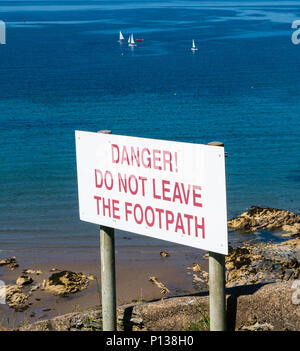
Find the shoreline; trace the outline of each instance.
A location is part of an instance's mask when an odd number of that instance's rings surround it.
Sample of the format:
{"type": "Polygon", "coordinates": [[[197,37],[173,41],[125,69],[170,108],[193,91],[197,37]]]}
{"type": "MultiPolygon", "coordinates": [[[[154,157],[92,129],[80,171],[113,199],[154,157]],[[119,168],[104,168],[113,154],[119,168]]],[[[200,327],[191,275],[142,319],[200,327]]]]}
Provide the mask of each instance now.
{"type": "MultiPolygon", "coordinates": [[[[33,322],[84,309],[92,308],[100,305],[101,298],[100,257],[99,252],[97,256],[92,256],[84,260],[71,261],[69,257],[65,257],[59,263],[54,256],[47,263],[44,259],[41,263],[36,262],[28,265],[28,259],[23,260],[16,257],[19,267],[13,270],[6,267],[0,267],[0,278],[8,285],[15,284],[18,277],[22,275],[24,270],[41,270],[42,274],[29,274],[34,282],[29,286],[40,285],[54,273],[53,268],[58,269],[54,272],[69,271],[95,276],[96,280],[89,281],[88,288],[65,297],[56,296],[48,291],[42,291],[40,288],[33,292],[26,302],[27,308],[23,311],[18,312],[6,305],[0,305],[0,325],[9,326],[9,324],[20,325],[33,322]]],[[[193,280],[193,276],[188,268],[192,266],[194,262],[200,263],[203,269],[207,269],[207,260],[203,259],[204,251],[198,250],[183,250],[176,252],[176,249],[168,250],[170,257],[161,257],[159,248],[154,248],[143,260],[143,253],[134,258],[116,257],[116,272],[117,306],[142,301],[148,301],[163,298],[159,288],[150,282],[149,278],[154,276],[170,290],[169,296],[175,296],[198,292],[193,280]]],[[[26,294],[30,292],[30,287],[25,287],[21,289],[26,294]]]]}
{"type": "MultiPolygon", "coordinates": [[[[193,257],[171,253],[169,257],[161,257],[157,251],[158,260],[149,259],[145,261],[117,260],[116,265],[117,295],[117,306],[136,305],[150,305],[158,301],[174,301],[182,297],[208,295],[208,261],[205,252],[198,256],[197,262],[193,257]],[[154,276],[170,290],[168,295],[161,294],[160,289],[149,281],[149,276],[154,276]],[[180,258],[182,264],[178,265],[180,258]]],[[[87,311],[99,310],[101,297],[98,285],[100,281],[98,266],[90,263],[75,262],[67,264],[63,262],[54,267],[52,263],[34,264],[25,269],[42,270],[41,274],[30,273],[34,283],[30,285],[39,284],[53,273],[52,269],[56,268],[56,272],[63,270],[68,270],[98,277],[90,281],[86,289],[64,297],[58,296],[49,291],[38,289],[31,294],[26,302],[27,309],[18,312],[6,305],[0,305],[0,328],[19,329],[35,323],[62,317],[69,314],[83,314],[87,311]]],[[[292,279],[298,279],[300,275],[300,265],[294,265],[293,256],[300,262],[299,249],[300,241],[299,236],[274,244],[250,244],[246,242],[232,250],[226,258],[227,279],[226,284],[226,290],[243,288],[250,291],[255,286],[260,287],[274,283],[286,282],[290,284],[292,279]],[[276,270],[269,268],[270,256],[275,258],[274,265],[276,270]],[[258,267],[256,263],[264,263],[259,269],[253,276],[253,267],[258,267]],[[292,271],[294,275],[287,278],[286,273],[292,271]],[[284,270],[279,272],[278,263],[284,270]],[[241,262],[245,263],[241,267],[241,262]]],[[[10,284],[15,284],[16,278],[21,275],[25,268],[20,261],[20,266],[12,271],[7,267],[1,267],[2,274],[5,270],[5,277],[10,284]]],[[[21,289],[26,295],[30,291],[30,287],[25,287],[21,289]]]]}
{"type": "MultiPolygon", "coordinates": [[[[291,293],[294,289],[292,283],[287,281],[274,283],[230,288],[226,290],[227,314],[227,331],[300,331],[299,315],[290,297],[291,293]]],[[[154,301],[131,304],[117,307],[117,331],[209,331],[209,297],[207,293],[174,297],[154,301]]],[[[102,331],[102,315],[100,309],[95,308],[87,311],[69,313],[64,315],[34,323],[14,330],[27,331],[102,331]]]]}
{"type": "MultiPolygon", "coordinates": [[[[0,305],[0,327],[19,326],[73,312],[94,308],[101,305],[100,253],[99,249],[80,250],[76,256],[72,250],[61,249],[43,256],[39,252],[29,256],[27,251],[20,254],[15,258],[9,258],[14,263],[0,263],[0,279],[4,281],[8,290],[7,301],[8,305],[0,305]],[[65,297],[59,296],[57,290],[50,289],[48,284],[54,275],[64,276],[76,277],[63,283],[59,280],[54,284],[75,287],[70,290],[65,297]],[[83,276],[85,280],[83,286],[79,285],[77,278],[83,276]],[[22,276],[31,281],[20,283],[18,278],[22,276]]],[[[262,284],[284,280],[298,279],[300,275],[299,238],[300,221],[298,216],[282,210],[270,209],[264,209],[257,207],[249,210],[231,221],[240,228],[242,223],[250,233],[243,233],[244,242],[234,241],[234,245],[230,247],[229,253],[226,257],[226,287],[234,287],[240,285],[262,284]],[[251,231],[252,225],[254,229],[258,225],[265,224],[271,222],[274,230],[270,236],[274,241],[262,243],[256,230],[251,231]],[[289,234],[285,234],[281,229],[285,226],[289,234]],[[293,223],[285,224],[292,219],[293,223]]],[[[205,251],[177,245],[169,246],[165,244],[160,246],[152,243],[152,246],[136,246],[116,247],[116,278],[117,302],[118,306],[140,302],[151,301],[157,299],[199,294],[208,290],[208,256],[205,251]],[[162,254],[166,250],[166,255],[162,254]]]]}

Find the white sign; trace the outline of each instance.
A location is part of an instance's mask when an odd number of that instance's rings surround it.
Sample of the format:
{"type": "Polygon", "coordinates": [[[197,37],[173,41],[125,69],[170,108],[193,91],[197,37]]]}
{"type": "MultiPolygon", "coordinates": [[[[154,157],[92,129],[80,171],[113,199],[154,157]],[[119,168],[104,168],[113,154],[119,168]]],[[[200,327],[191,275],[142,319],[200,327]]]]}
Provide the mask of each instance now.
{"type": "Polygon", "coordinates": [[[89,222],[140,234],[176,243],[228,255],[228,241],[226,199],[225,168],[224,148],[221,147],[132,137],[98,133],[75,131],[80,220],[89,222]]]}

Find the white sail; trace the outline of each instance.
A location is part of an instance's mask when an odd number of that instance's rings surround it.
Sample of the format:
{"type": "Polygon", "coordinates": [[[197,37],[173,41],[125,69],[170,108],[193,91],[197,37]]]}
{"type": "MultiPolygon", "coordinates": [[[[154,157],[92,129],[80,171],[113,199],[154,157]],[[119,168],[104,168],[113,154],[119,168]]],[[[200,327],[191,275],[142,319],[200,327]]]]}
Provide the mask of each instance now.
{"type": "Polygon", "coordinates": [[[120,41],[124,40],[124,37],[121,31],[120,32],[119,39],[120,41]]]}
{"type": "Polygon", "coordinates": [[[197,51],[199,49],[195,46],[195,42],[193,38],[192,42],[192,46],[191,50],[193,51],[197,51]]]}
{"type": "Polygon", "coordinates": [[[136,46],[135,42],[134,41],[133,35],[132,33],[128,40],[129,46],[134,47],[132,46],[136,46]]]}

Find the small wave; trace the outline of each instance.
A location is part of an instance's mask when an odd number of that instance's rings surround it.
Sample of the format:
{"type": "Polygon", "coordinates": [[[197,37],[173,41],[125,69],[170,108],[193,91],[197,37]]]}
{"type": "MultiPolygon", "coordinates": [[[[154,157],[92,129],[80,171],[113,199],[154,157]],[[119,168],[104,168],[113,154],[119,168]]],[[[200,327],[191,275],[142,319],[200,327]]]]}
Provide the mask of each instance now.
{"type": "Polygon", "coordinates": [[[29,229],[11,228],[4,228],[0,229],[0,233],[5,233],[7,232],[12,233],[10,232],[19,233],[39,233],[44,232],[46,233],[53,232],[52,230],[48,229],[29,229]]]}

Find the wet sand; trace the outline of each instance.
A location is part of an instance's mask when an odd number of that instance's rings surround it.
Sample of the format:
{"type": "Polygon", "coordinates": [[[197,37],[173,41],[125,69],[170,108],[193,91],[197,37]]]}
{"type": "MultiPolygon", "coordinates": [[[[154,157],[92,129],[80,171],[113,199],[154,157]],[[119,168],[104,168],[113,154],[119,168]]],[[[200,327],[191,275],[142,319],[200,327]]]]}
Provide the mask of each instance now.
{"type": "MultiPolygon", "coordinates": [[[[12,271],[5,267],[0,267],[0,279],[7,284],[15,284],[17,278],[21,275],[24,269],[42,270],[42,275],[30,274],[33,280],[33,284],[40,283],[52,274],[51,269],[68,270],[75,272],[81,272],[87,275],[94,275],[97,279],[89,282],[88,288],[67,297],[56,296],[49,292],[38,289],[28,299],[29,308],[22,312],[17,312],[6,305],[0,305],[0,321],[2,325],[8,325],[14,327],[28,323],[49,318],[70,312],[79,311],[101,305],[100,256],[98,250],[91,250],[87,252],[58,252],[54,255],[47,255],[43,257],[39,254],[32,254],[30,260],[28,254],[24,253],[16,255],[19,267],[12,271]]],[[[149,282],[149,277],[154,276],[170,290],[169,296],[177,296],[200,291],[193,286],[193,279],[190,268],[194,262],[200,263],[202,268],[207,270],[207,260],[203,259],[204,251],[179,247],[162,248],[171,255],[165,258],[160,256],[161,249],[157,247],[151,248],[132,248],[129,253],[127,249],[117,248],[116,257],[117,304],[122,305],[142,300],[149,301],[162,298],[159,288],[149,282]]],[[[23,288],[25,293],[29,293],[30,287],[23,288]]]]}

